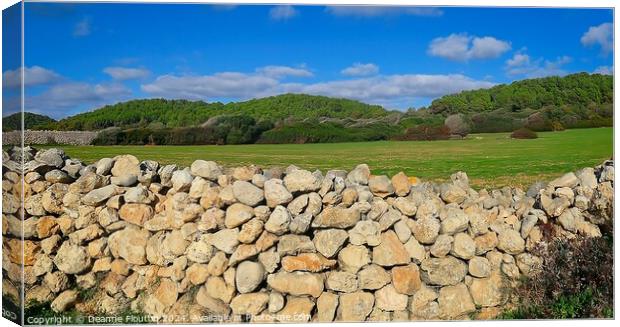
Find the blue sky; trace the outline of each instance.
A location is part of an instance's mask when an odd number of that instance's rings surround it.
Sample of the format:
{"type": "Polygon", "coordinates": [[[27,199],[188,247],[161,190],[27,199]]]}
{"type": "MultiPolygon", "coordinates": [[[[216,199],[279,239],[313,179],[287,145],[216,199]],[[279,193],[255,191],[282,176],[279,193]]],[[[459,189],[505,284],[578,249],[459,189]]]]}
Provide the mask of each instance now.
{"type": "MultiPolygon", "coordinates": [[[[427,105],[436,97],[463,90],[480,88],[527,78],[574,73],[583,71],[609,73],[613,70],[613,11],[603,9],[538,9],[490,8],[362,7],[147,4],[101,4],[25,3],[25,42],[26,110],[42,113],[58,118],[129,99],[160,97],[229,102],[290,92],[351,98],[393,109],[403,109],[427,105]]],[[[4,61],[3,83],[10,88],[15,86],[19,72],[19,60],[12,62],[9,55],[4,61]]],[[[3,105],[4,115],[17,110],[16,101],[5,87],[3,105]]]]}

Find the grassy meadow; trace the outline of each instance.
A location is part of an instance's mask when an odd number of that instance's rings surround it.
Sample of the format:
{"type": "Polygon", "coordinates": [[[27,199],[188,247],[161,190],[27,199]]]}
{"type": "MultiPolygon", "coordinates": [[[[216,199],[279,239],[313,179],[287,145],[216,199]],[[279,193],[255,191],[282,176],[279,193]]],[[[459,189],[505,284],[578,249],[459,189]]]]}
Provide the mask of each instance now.
{"type": "Polygon", "coordinates": [[[360,163],[367,163],[374,174],[386,174],[390,176],[403,170],[407,175],[429,180],[440,181],[448,179],[450,174],[459,170],[467,172],[471,182],[477,188],[487,187],[518,186],[526,188],[537,180],[548,180],[579,168],[596,165],[611,157],[613,152],[613,128],[592,128],[588,129],[575,129],[558,132],[538,132],[538,139],[526,140],[511,139],[508,133],[474,134],[468,136],[465,140],[423,141],[406,142],[394,141],[306,144],[195,146],[62,146],[68,155],[88,163],[94,162],[103,157],[111,157],[121,154],[133,154],[142,160],[151,159],[164,164],[177,164],[188,167],[195,159],[213,160],[225,166],[234,166],[254,164],[264,167],[279,166],[285,167],[291,164],[310,170],[349,169],[360,163]]]}

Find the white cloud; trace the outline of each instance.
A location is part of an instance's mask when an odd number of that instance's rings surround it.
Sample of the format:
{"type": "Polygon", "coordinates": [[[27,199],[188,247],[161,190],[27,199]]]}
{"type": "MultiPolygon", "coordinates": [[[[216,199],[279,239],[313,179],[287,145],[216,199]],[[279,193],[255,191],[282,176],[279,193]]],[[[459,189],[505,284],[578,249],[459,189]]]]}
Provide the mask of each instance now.
{"type": "Polygon", "coordinates": [[[142,90],[152,95],[173,98],[204,99],[223,97],[224,98],[248,98],[259,96],[265,92],[276,87],[280,83],[276,78],[255,74],[249,74],[234,72],[224,72],[211,75],[187,76],[163,75],[158,77],[155,81],[141,86],[142,90]]]}
{"type": "Polygon", "coordinates": [[[270,17],[274,20],[286,20],[294,17],[299,14],[298,13],[298,12],[293,6],[289,5],[279,5],[281,6],[276,6],[272,8],[269,12],[270,17]]]}
{"type": "Polygon", "coordinates": [[[435,97],[464,90],[492,87],[496,84],[488,81],[476,80],[460,74],[440,75],[409,74],[380,76],[352,79],[338,80],[315,83],[284,83],[279,79],[259,74],[250,74],[235,72],[227,72],[210,75],[188,76],[162,75],[151,83],[141,85],[142,90],[150,95],[168,98],[178,98],[199,99],[211,101],[221,98],[230,98],[242,100],[286,93],[301,93],[355,99],[371,103],[403,103],[415,98],[422,98],[435,97]]]}
{"type": "Polygon", "coordinates": [[[597,74],[608,75],[613,75],[613,66],[600,66],[596,68],[593,73],[597,74]]]}
{"type": "Polygon", "coordinates": [[[80,37],[89,35],[91,32],[91,22],[90,18],[86,17],[77,23],[74,27],[73,32],[73,36],[80,37]]]}
{"type": "Polygon", "coordinates": [[[113,78],[117,80],[123,80],[138,79],[146,77],[150,75],[150,71],[146,69],[142,68],[117,67],[116,67],[108,67],[104,68],[104,72],[109,75],[113,78]]]}
{"type": "Polygon", "coordinates": [[[597,26],[591,26],[588,31],[584,33],[580,40],[583,45],[590,47],[598,44],[601,48],[601,52],[604,54],[610,53],[613,49],[613,23],[604,23],[597,26]]]}
{"type": "Polygon", "coordinates": [[[408,7],[386,6],[327,6],[326,10],[330,13],[337,16],[353,16],[365,18],[368,18],[384,16],[408,15],[421,16],[439,16],[443,15],[443,11],[438,8],[430,7],[408,7]]]}
{"type": "MultiPolygon", "coordinates": [[[[33,66],[23,68],[24,74],[24,86],[27,87],[32,86],[49,84],[59,80],[61,76],[51,70],[38,66],[33,66]]],[[[3,73],[3,86],[7,88],[20,88],[22,68],[18,68],[14,70],[8,70],[3,73]]]]}
{"type": "Polygon", "coordinates": [[[278,78],[289,76],[298,77],[312,77],[313,73],[304,67],[303,66],[298,68],[286,66],[271,65],[263,67],[257,68],[256,71],[258,73],[269,77],[278,78]]]}
{"type": "Polygon", "coordinates": [[[365,76],[374,75],[379,72],[379,67],[372,63],[368,63],[364,64],[359,62],[354,64],[351,66],[346,68],[341,71],[342,74],[348,76],[365,76]]]}
{"type": "Polygon", "coordinates": [[[25,111],[45,113],[54,116],[65,116],[67,109],[71,110],[79,107],[100,105],[107,104],[129,98],[132,92],[122,84],[114,83],[91,84],[82,82],[66,82],[53,85],[40,94],[25,98],[25,111]]]}
{"type": "Polygon", "coordinates": [[[444,58],[456,61],[466,61],[472,59],[483,59],[496,58],[512,48],[509,42],[501,40],[488,36],[479,37],[475,36],[471,36],[465,33],[460,34],[452,34],[446,37],[439,37],[432,40],[428,48],[428,52],[430,55],[444,58]]]}
{"type": "Polygon", "coordinates": [[[513,57],[507,60],[504,69],[509,76],[516,76],[521,75],[529,78],[533,78],[551,76],[563,76],[569,73],[562,67],[571,62],[572,58],[568,56],[561,56],[552,61],[541,58],[534,60],[527,54],[522,52],[518,52],[513,55],[513,57]]]}

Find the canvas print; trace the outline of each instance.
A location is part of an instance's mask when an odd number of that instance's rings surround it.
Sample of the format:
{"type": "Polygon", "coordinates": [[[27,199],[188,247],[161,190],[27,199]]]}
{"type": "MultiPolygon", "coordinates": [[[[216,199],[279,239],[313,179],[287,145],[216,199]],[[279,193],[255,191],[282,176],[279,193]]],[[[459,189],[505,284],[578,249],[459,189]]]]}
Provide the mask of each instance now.
{"type": "Polygon", "coordinates": [[[2,316],[18,324],[243,323],[314,323],[384,321],[614,318],[613,224],[614,182],[613,135],[614,8],[562,8],[303,5],[23,2],[3,10],[2,99],[2,316]]]}

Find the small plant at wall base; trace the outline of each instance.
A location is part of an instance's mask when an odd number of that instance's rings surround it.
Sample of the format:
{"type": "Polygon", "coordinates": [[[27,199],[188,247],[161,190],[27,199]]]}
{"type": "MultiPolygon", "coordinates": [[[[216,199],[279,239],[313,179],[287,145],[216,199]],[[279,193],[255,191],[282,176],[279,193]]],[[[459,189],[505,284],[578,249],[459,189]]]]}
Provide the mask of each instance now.
{"type": "Polygon", "coordinates": [[[541,273],[528,279],[515,291],[519,301],[518,307],[505,312],[498,318],[503,319],[561,319],[584,318],[613,318],[613,233],[611,228],[600,228],[606,233],[601,237],[584,239],[580,238],[569,240],[553,240],[546,251],[540,251],[545,263],[541,273]]]}

